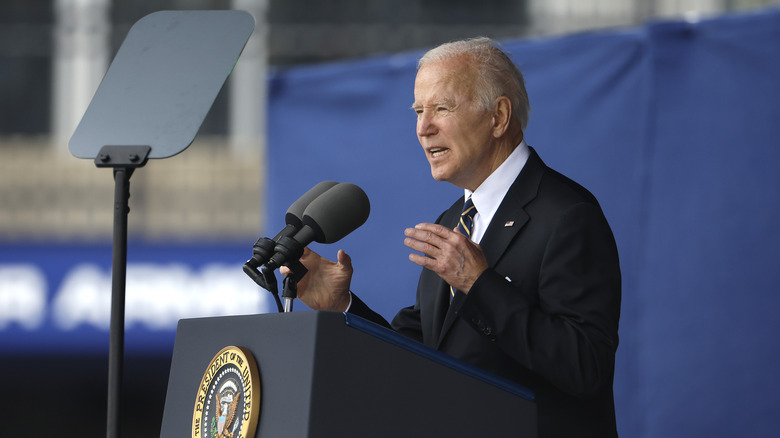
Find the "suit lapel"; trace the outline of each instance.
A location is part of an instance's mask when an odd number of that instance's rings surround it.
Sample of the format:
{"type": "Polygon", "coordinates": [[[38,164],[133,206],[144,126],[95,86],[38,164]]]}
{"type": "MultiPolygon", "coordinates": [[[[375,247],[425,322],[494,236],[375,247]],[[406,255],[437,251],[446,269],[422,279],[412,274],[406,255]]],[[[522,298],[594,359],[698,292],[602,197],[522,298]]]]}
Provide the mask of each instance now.
{"type": "MultiPolygon", "coordinates": [[[[495,267],[511,243],[530,218],[524,207],[536,197],[545,166],[535,151],[531,147],[531,154],[523,169],[510,187],[489,225],[480,243],[481,247],[490,267],[495,267]]],[[[446,302],[437,302],[434,327],[439,327],[439,321],[443,318],[436,346],[439,347],[457,318],[449,303],[449,285],[437,276],[439,285],[438,291],[435,295],[437,300],[442,300],[446,302]]],[[[441,223],[453,229],[457,224],[457,219],[463,204],[462,199],[452,206],[444,215],[441,223]]]]}
{"type": "Polygon", "coordinates": [[[496,265],[514,239],[530,218],[524,209],[537,195],[545,166],[534,150],[531,148],[531,154],[523,169],[511,186],[508,191],[490,223],[480,243],[488,263],[492,268],[496,265]]]}

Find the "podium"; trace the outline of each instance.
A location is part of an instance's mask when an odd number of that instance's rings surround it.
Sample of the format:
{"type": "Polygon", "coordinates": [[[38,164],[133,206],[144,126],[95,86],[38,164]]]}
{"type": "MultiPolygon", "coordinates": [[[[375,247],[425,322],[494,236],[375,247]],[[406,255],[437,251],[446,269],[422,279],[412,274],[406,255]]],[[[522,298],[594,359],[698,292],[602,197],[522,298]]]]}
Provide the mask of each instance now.
{"type": "Polygon", "coordinates": [[[531,392],[526,388],[453,358],[353,315],[333,312],[296,312],[288,313],[191,319],[181,320],[178,324],[160,437],[192,437],[193,411],[203,375],[215,355],[227,346],[239,346],[251,353],[256,362],[261,386],[260,409],[255,438],[340,437],[462,437],[489,436],[536,437],[536,406],[531,392]]]}

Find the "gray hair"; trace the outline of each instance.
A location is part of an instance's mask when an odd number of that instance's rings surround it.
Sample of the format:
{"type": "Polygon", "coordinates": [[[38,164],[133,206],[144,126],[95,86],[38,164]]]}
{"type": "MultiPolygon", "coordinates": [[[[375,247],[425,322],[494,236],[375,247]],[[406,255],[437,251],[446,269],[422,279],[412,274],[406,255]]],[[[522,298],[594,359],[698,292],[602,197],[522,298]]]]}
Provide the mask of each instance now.
{"type": "Polygon", "coordinates": [[[474,66],[477,71],[477,77],[475,83],[476,103],[485,110],[492,111],[495,100],[501,96],[507,96],[512,104],[513,119],[517,122],[522,130],[526,128],[529,116],[530,106],[522,74],[517,67],[492,39],[485,37],[476,38],[445,43],[425,53],[418,63],[418,69],[427,63],[441,61],[461,56],[469,56],[474,62],[474,66]]]}

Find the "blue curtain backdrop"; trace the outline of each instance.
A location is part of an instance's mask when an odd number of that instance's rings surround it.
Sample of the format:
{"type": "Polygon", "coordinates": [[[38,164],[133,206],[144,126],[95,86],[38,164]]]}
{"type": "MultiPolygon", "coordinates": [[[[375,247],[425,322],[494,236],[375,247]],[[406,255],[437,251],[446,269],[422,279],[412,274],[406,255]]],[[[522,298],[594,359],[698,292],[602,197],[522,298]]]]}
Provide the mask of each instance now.
{"type": "MultiPolygon", "coordinates": [[[[780,367],[780,351],[776,337],[780,330],[780,268],[780,140],[780,10],[767,10],[756,13],[721,17],[695,22],[655,22],[636,29],[588,33],[552,39],[502,41],[525,74],[533,111],[526,138],[548,164],[589,188],[600,200],[618,241],[623,273],[623,302],[615,392],[620,433],[626,437],[775,436],[780,426],[780,386],[776,372],[780,367]]],[[[388,319],[400,308],[412,304],[419,269],[406,259],[409,251],[402,244],[404,228],[423,221],[433,221],[462,191],[433,179],[414,132],[415,118],[410,108],[418,52],[385,57],[277,71],[270,81],[268,236],[282,227],[285,209],[312,185],[326,179],[356,183],[366,191],[373,205],[368,223],[337,244],[314,248],[332,260],[340,247],[352,255],[355,272],[352,289],[388,319]]]]}

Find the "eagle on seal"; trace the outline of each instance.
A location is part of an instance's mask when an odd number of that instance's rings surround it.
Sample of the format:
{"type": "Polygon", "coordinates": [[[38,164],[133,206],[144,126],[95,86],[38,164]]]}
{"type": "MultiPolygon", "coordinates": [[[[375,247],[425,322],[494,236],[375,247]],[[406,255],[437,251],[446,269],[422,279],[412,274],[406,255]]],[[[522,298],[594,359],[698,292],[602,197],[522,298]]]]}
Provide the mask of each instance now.
{"type": "Polygon", "coordinates": [[[238,389],[234,381],[231,378],[222,385],[219,391],[219,396],[216,400],[217,410],[219,414],[219,419],[216,430],[214,434],[214,438],[233,438],[233,435],[230,431],[236,416],[236,412],[240,398],[238,389]]]}

